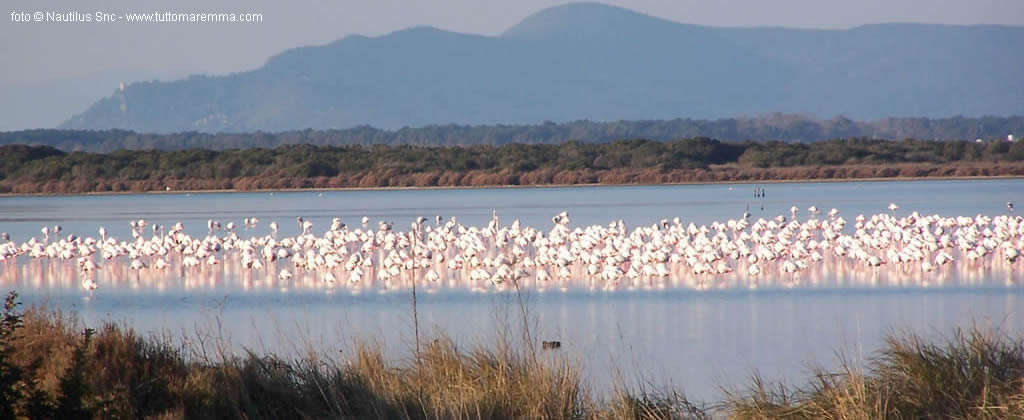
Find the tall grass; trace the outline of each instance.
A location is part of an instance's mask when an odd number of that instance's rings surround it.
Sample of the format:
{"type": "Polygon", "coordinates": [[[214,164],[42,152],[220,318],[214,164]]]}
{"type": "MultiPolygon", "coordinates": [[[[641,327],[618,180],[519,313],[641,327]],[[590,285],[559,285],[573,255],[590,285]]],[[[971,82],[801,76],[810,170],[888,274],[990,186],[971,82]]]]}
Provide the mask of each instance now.
{"type": "Polygon", "coordinates": [[[837,373],[816,369],[808,384],[800,389],[779,383],[768,383],[756,373],[746,391],[727,391],[727,400],[718,407],[734,417],[748,418],[843,419],[909,418],[1024,418],[1024,341],[1011,338],[996,331],[986,331],[973,328],[966,331],[958,329],[944,342],[930,342],[911,332],[892,333],[887,337],[881,350],[863,366],[856,366],[840,355],[841,367],[837,373]]]}
{"type": "Polygon", "coordinates": [[[672,388],[660,389],[650,385],[619,386],[609,395],[594,395],[585,384],[580,367],[563,357],[541,357],[521,342],[504,338],[492,345],[461,348],[449,338],[424,339],[418,354],[406,360],[388,360],[379,346],[357,345],[351,355],[336,359],[316,352],[290,358],[251,352],[237,355],[225,348],[197,350],[192,343],[176,344],[169,337],[137,335],[132,329],[112,322],[90,330],[71,315],[36,308],[20,311],[12,293],[0,315],[0,418],[97,418],[300,419],[323,418],[424,419],[666,419],[722,417],[870,419],[881,418],[1024,418],[1024,343],[1001,334],[959,330],[946,342],[933,343],[909,333],[890,336],[879,353],[862,366],[844,362],[838,372],[816,371],[807,385],[798,388],[765,381],[756,374],[745,391],[728,391],[724,401],[709,405],[693,402],[672,388]]]}
{"type": "MultiPolygon", "coordinates": [[[[314,352],[295,359],[250,352],[237,356],[217,344],[203,343],[200,350],[185,344],[175,346],[168,337],[137,335],[131,328],[108,322],[97,330],[86,329],[71,315],[34,308],[21,312],[12,293],[0,320],[0,406],[0,418],[247,418],[302,419],[313,418],[450,419],[554,419],[623,418],[625,398],[641,401],[644,407],[655,407],[653,397],[624,397],[606,406],[593,399],[583,382],[580,368],[563,357],[542,358],[507,337],[493,345],[462,349],[446,336],[427,341],[411,361],[391,361],[384,358],[383,348],[358,344],[353,355],[339,361],[314,352]]],[[[630,418],[669,418],[668,412],[634,409],[630,418]]]]}

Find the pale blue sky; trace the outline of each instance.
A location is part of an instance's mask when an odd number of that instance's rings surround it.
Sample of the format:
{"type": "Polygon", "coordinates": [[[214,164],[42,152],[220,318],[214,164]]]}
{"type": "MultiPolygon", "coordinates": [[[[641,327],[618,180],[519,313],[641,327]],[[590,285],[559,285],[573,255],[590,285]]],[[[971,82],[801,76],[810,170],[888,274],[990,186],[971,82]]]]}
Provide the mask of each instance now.
{"type": "MultiPolygon", "coordinates": [[[[0,51],[5,65],[0,66],[0,130],[53,125],[67,117],[68,110],[80,110],[96,96],[110,93],[118,80],[177,78],[192,73],[225,73],[257,68],[271,55],[294,46],[325,43],[352,34],[379,35],[414,25],[428,25],[455,31],[496,35],[530,14],[547,7],[570,2],[561,0],[299,0],[286,2],[269,0],[6,0],[0,8],[0,51]],[[182,12],[258,12],[264,15],[263,23],[243,24],[11,23],[10,12],[73,11],[92,13],[99,11],[118,13],[163,11],[182,12]]],[[[846,28],[868,23],[909,22],[960,24],[992,23],[1017,25],[1024,22],[1024,0],[609,0],[603,2],[680,22],[717,26],[771,26],[829,28],[846,28]]]]}

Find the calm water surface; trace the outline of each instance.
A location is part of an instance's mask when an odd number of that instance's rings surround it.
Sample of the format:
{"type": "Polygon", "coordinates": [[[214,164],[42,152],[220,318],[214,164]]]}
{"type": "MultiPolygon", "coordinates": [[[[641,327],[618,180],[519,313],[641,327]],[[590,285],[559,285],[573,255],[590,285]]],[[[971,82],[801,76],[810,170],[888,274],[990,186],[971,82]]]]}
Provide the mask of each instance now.
{"type": "MultiPolygon", "coordinates": [[[[950,333],[954,327],[987,326],[1024,334],[1024,263],[952,270],[923,283],[919,269],[866,274],[828,261],[796,283],[768,277],[756,291],[744,286],[738,273],[724,279],[721,287],[700,291],[683,284],[607,291],[575,285],[564,290],[530,288],[525,298],[540,338],[562,340],[562,353],[584,365],[590,381],[600,389],[614,379],[613,366],[621,369],[628,382],[643,378],[682,387],[690,396],[707,399],[719,396],[718,387],[742,384],[755,368],[768,378],[802,380],[808,363],[834,364],[833,351],[843,350],[853,357],[868,357],[892,329],[907,329],[933,336],[950,333]]],[[[901,213],[956,215],[1006,214],[1006,201],[1024,202],[1024,180],[778,184],[767,185],[765,199],[753,198],[753,185],[708,185],[617,187],[168,194],[0,198],[0,229],[19,242],[38,235],[41,226],[63,225],[64,232],[95,236],[100,225],[116,236],[128,236],[130,219],[144,218],[151,224],[169,225],[181,220],[190,234],[204,235],[209,218],[241,224],[243,218],[257,216],[261,226],[248,233],[265,234],[270,220],[279,222],[282,235],[297,233],[296,215],[313,221],[319,232],[336,216],[353,227],[363,215],[406,226],[418,216],[454,216],[462,224],[485,225],[496,210],[503,224],[516,219],[527,225],[548,229],[552,215],[567,209],[574,227],[623,219],[629,227],[675,217],[700,224],[740,217],[747,208],[755,218],[789,214],[789,207],[839,208],[849,221],[856,215],[883,212],[890,201],[898,202],[901,213]]],[[[140,330],[191,334],[195,329],[224,336],[237,348],[300,352],[308,343],[323,351],[348,350],[355,339],[374,339],[395,355],[407,355],[413,338],[409,291],[331,290],[315,287],[280,288],[267,281],[239,281],[241,270],[226,264],[193,280],[179,272],[182,281],[159,280],[125,269],[109,273],[110,282],[91,294],[78,287],[73,272],[21,257],[16,264],[0,263],[2,288],[19,290],[24,301],[75,311],[86,323],[109,319],[127,322],[140,330]]],[[[478,292],[453,284],[419,293],[420,321],[426,331],[443,331],[466,345],[491,340],[497,324],[519,321],[518,305],[512,292],[478,292]]]]}

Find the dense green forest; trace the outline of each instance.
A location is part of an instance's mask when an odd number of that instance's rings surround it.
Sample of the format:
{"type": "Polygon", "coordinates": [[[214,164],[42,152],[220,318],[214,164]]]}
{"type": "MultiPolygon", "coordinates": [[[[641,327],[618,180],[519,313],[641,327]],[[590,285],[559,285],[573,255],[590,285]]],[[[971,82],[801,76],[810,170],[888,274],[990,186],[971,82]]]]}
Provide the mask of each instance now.
{"type": "Polygon", "coordinates": [[[689,119],[601,122],[581,121],[532,125],[440,125],[391,131],[364,126],[341,130],[307,130],[272,133],[263,132],[228,134],[189,132],[170,134],[146,134],[123,130],[90,131],[86,130],[29,130],[0,133],[0,145],[18,144],[47,145],[67,151],[111,152],[117,150],[180,150],[197,148],[219,150],[261,147],[270,148],[294,144],[329,145],[333,146],[385,144],[389,145],[454,146],[524,144],[559,144],[571,140],[599,143],[620,139],[637,138],[665,141],[683,138],[707,137],[730,141],[758,141],[781,140],[789,142],[809,142],[840,138],[857,138],[967,140],[1005,138],[1007,134],[1024,135],[1024,117],[947,118],[943,119],[911,118],[894,118],[870,122],[859,122],[840,117],[829,120],[820,120],[796,115],[775,114],[757,118],[734,118],[715,120],[695,120],[689,119]]]}
{"type": "Polygon", "coordinates": [[[810,143],[756,142],[730,143],[707,138],[693,138],[666,142],[646,140],[623,140],[606,143],[578,143],[453,147],[385,146],[328,146],[292,145],[271,149],[260,148],[220,150],[193,149],[176,151],[120,151],[109,153],[65,152],[49,146],[0,145],[0,192],[41,192],[143,190],[174,189],[341,187],[425,186],[667,182],[756,179],[800,179],[889,176],[1024,175],[1024,149],[1024,142],[994,141],[990,142],[847,139],[810,143]],[[926,172],[878,172],[880,168],[911,164],[931,164],[926,172]],[[950,164],[983,164],[984,172],[935,172],[950,164]],[[872,171],[847,174],[827,167],[869,167],[872,171]],[[819,172],[771,172],[783,168],[800,168],[817,167],[819,172]],[[1001,163],[1003,169],[991,173],[988,168],[1001,163]]]}

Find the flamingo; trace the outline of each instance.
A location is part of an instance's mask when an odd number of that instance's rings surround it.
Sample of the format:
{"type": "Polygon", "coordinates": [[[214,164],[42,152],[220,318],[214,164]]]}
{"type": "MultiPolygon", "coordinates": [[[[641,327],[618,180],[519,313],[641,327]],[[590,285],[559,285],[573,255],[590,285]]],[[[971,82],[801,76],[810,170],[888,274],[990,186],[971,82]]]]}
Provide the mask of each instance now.
{"type": "Polygon", "coordinates": [[[87,277],[83,277],[81,281],[81,286],[85,289],[89,291],[93,291],[93,290],[97,289],[98,286],[96,282],[92,279],[87,277]]]}
{"type": "MultiPolygon", "coordinates": [[[[1014,265],[1024,247],[1024,221],[1009,214],[945,217],[912,212],[902,219],[889,214],[858,215],[851,230],[834,207],[825,221],[811,217],[803,222],[782,217],[715,221],[708,225],[686,224],[677,217],[627,230],[623,221],[569,228],[569,215],[565,210],[553,216],[550,230],[539,230],[516,221],[504,226],[498,223],[496,211],[486,227],[462,225],[453,217],[442,226],[440,217],[434,216],[435,226],[426,226],[427,217],[417,217],[406,232],[396,231],[391,221],[381,220],[372,228],[349,229],[335,216],[329,229],[319,234],[312,233],[312,221],[302,220],[298,235],[278,238],[276,222],[271,224],[272,235],[239,236],[232,221],[225,221],[227,236],[216,236],[220,223],[209,218],[206,238],[191,238],[179,221],[164,235],[160,226],[154,223],[152,238],[139,236],[148,225],[142,218],[131,222],[134,240],[121,240],[100,229],[100,239],[58,236],[63,230],[54,225],[44,237],[17,244],[1,234],[0,260],[11,262],[23,255],[57,265],[66,260],[78,261],[77,271],[83,275],[98,270],[91,255],[99,255],[110,264],[123,264],[134,270],[155,269],[141,272],[140,277],[173,275],[160,272],[178,263],[185,268],[223,264],[223,270],[171,271],[186,277],[267,268],[285,281],[301,270],[318,273],[323,282],[334,287],[331,279],[348,278],[343,286],[358,290],[369,275],[371,287],[403,288],[409,280],[418,281],[420,269],[426,282],[471,280],[474,288],[503,287],[508,281],[534,277],[537,287],[557,277],[563,286],[579,283],[612,291],[624,277],[636,288],[644,277],[652,284],[687,284],[698,289],[707,286],[706,278],[731,275],[737,263],[749,277],[780,271],[794,276],[823,261],[844,261],[856,269],[903,270],[917,263],[923,273],[931,273],[965,256],[964,269],[992,268],[987,262],[997,258],[1014,265]],[[680,276],[700,279],[695,282],[678,282],[680,276]]],[[[310,287],[321,282],[298,282],[310,287]]],[[[242,221],[250,227],[254,217],[242,221]]],[[[819,210],[810,205],[811,215],[819,210]]]]}

